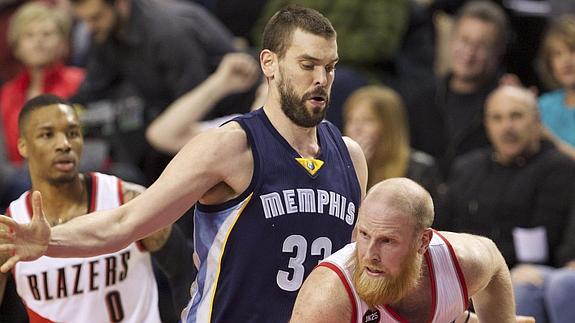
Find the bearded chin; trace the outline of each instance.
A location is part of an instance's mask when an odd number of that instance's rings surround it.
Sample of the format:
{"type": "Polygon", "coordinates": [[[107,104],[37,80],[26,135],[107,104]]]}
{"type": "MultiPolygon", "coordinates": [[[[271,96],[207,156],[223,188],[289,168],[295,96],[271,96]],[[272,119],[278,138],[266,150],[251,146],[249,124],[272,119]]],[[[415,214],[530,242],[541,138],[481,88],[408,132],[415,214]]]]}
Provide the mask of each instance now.
{"type": "Polygon", "coordinates": [[[284,113],[292,122],[301,127],[310,128],[317,126],[325,117],[329,103],[329,98],[326,98],[326,105],[323,110],[313,114],[307,110],[305,104],[307,100],[303,98],[299,98],[291,86],[282,80],[281,80],[279,84],[281,109],[284,113]]]}
{"type": "Polygon", "coordinates": [[[373,277],[369,276],[363,266],[359,265],[360,263],[356,253],[353,269],[353,282],[356,292],[365,303],[372,309],[379,305],[394,304],[398,302],[407,295],[407,293],[417,285],[421,276],[421,271],[422,257],[415,249],[407,258],[402,266],[400,273],[396,276],[373,277]]]}

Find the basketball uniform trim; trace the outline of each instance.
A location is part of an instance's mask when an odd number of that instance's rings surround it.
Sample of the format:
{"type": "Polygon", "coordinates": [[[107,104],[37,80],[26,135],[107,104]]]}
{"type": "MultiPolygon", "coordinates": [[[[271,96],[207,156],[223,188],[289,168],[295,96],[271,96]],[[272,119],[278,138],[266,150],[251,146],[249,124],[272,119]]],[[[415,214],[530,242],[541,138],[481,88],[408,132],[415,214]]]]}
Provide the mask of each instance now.
{"type": "Polygon", "coordinates": [[[435,269],[433,262],[431,259],[430,253],[426,252],[425,255],[425,260],[428,267],[429,274],[430,280],[431,294],[432,302],[430,316],[428,322],[432,323],[434,319],[437,311],[437,285],[435,269]]]}
{"type": "MultiPolygon", "coordinates": [[[[88,175],[91,180],[91,192],[90,196],[89,211],[87,212],[91,213],[97,210],[98,204],[96,196],[97,191],[98,187],[98,177],[93,173],[89,173],[88,175]]],[[[120,181],[119,178],[118,181],[120,181]]]]}
{"type": "Polygon", "coordinates": [[[118,191],[118,196],[119,204],[122,205],[125,203],[124,196],[123,183],[123,179],[122,181],[121,179],[117,181],[118,191]]]}
{"type": "Polygon", "coordinates": [[[234,198],[221,204],[212,205],[202,204],[199,200],[196,204],[196,208],[200,211],[210,213],[225,210],[234,206],[240,203],[253,193],[260,179],[259,173],[260,173],[261,162],[258,151],[257,145],[254,144],[255,140],[252,133],[249,128],[242,119],[234,119],[227,122],[238,122],[246,134],[253,158],[253,174],[249,185],[241,194],[234,198]]]}
{"type": "MultiPolygon", "coordinates": [[[[289,152],[293,155],[294,159],[291,160],[292,163],[295,163],[301,166],[301,164],[294,158],[298,157],[302,157],[287,141],[278,131],[273,125],[265,113],[263,113],[260,118],[261,118],[263,124],[277,141],[289,152]]],[[[317,137],[319,147],[323,147],[326,145],[323,141],[324,139],[320,134],[319,127],[316,131],[316,139],[317,137]]],[[[325,163],[329,163],[322,149],[320,148],[319,154],[313,158],[318,159],[325,163]]],[[[311,174],[304,168],[306,174],[312,178],[316,177],[318,173],[311,174]]],[[[322,170],[320,169],[318,172],[322,170]]]]}
{"type": "Polygon", "coordinates": [[[216,292],[218,289],[219,278],[221,269],[222,261],[224,255],[226,250],[226,246],[228,241],[229,236],[233,230],[235,225],[242,214],[245,208],[249,203],[253,194],[250,194],[246,199],[234,219],[226,234],[225,238],[223,242],[218,262],[218,266],[214,286],[210,302],[210,309],[208,319],[210,320],[207,322],[211,322],[213,307],[216,292]]]}
{"type": "Polygon", "coordinates": [[[337,274],[343,284],[348,296],[352,306],[352,310],[351,323],[355,322],[357,315],[357,306],[355,298],[352,289],[349,284],[348,280],[345,275],[338,266],[332,263],[328,262],[322,262],[316,267],[322,266],[330,269],[337,274]]]}
{"type": "Polygon", "coordinates": [[[455,252],[452,246],[448,240],[440,233],[437,230],[433,229],[433,233],[442,239],[445,243],[450,253],[454,267],[455,271],[457,274],[459,279],[458,280],[463,296],[464,308],[468,308],[470,304],[468,292],[465,278],[457,257],[455,252]]]}
{"type": "MultiPolygon", "coordinates": [[[[54,323],[54,321],[52,321],[40,315],[31,309],[27,306],[25,306],[27,312],[28,318],[30,322],[41,323],[54,323]]],[[[25,300],[22,299],[22,300],[25,304],[25,300]]]]}
{"type": "MultiPolygon", "coordinates": [[[[349,150],[342,137],[342,135],[338,128],[334,125],[328,122],[322,122],[326,125],[325,129],[331,133],[332,138],[337,138],[340,140],[334,140],[335,145],[338,147],[341,154],[345,161],[351,165],[355,166],[351,157],[349,150]]],[[[361,186],[356,172],[356,176],[353,176],[355,182],[352,186],[353,194],[358,194],[356,195],[362,196],[361,191],[361,186]]],[[[330,136],[325,136],[329,138],[330,136]]]]}

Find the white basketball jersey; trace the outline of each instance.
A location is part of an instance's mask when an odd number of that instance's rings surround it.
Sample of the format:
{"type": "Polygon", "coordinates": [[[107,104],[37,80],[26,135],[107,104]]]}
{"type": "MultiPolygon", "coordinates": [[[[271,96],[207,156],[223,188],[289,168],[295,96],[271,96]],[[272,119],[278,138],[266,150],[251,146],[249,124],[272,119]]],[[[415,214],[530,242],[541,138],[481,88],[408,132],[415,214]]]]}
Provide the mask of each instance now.
{"type": "MultiPolygon", "coordinates": [[[[18,293],[24,302],[31,322],[131,322],[135,323],[150,322],[160,322],[157,287],[149,253],[140,248],[139,243],[133,243],[118,252],[87,258],[54,258],[43,256],[35,261],[18,263],[13,270],[18,293]]],[[[117,177],[96,173],[90,173],[91,182],[90,212],[118,207],[123,203],[122,183],[117,177]]],[[[31,218],[30,192],[26,192],[18,200],[11,202],[9,210],[10,216],[19,223],[28,223],[31,218]]]]}
{"type": "MultiPolygon", "coordinates": [[[[457,259],[451,245],[441,234],[434,230],[433,237],[425,256],[425,260],[429,268],[431,286],[432,290],[432,313],[427,317],[434,317],[429,323],[445,323],[452,322],[463,313],[468,306],[468,295],[464,278],[457,259]]],[[[377,310],[371,310],[367,304],[361,300],[353,286],[352,280],[353,274],[350,260],[355,256],[355,243],[351,243],[345,247],[324,260],[318,265],[329,268],[338,274],[346,289],[351,301],[353,314],[352,323],[403,323],[408,322],[394,312],[392,308],[385,305],[377,306],[377,310]]]]}

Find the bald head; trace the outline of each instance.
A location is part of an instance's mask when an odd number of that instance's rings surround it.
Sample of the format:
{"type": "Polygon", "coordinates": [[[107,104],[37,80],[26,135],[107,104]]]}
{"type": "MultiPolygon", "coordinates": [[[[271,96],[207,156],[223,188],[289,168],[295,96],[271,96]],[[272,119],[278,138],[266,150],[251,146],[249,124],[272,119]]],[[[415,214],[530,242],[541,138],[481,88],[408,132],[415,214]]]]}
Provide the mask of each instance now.
{"type": "Polygon", "coordinates": [[[537,98],[532,92],[526,89],[514,86],[501,86],[492,92],[486,101],[485,112],[485,126],[487,135],[496,154],[498,162],[504,165],[509,165],[523,156],[531,155],[539,150],[540,142],[542,136],[537,105],[537,98]]]}
{"type": "Polygon", "coordinates": [[[392,178],[383,181],[373,186],[369,191],[362,204],[363,213],[376,214],[386,214],[381,210],[391,209],[412,218],[416,227],[416,231],[422,229],[431,227],[434,217],[434,208],[432,199],[429,193],[421,186],[412,180],[405,178],[392,178]]]}
{"type": "Polygon", "coordinates": [[[498,109],[498,104],[502,101],[509,101],[514,102],[522,106],[530,113],[538,114],[537,103],[537,98],[535,94],[529,90],[525,88],[516,86],[504,85],[495,89],[488,97],[486,101],[486,114],[489,110],[498,109]]]}

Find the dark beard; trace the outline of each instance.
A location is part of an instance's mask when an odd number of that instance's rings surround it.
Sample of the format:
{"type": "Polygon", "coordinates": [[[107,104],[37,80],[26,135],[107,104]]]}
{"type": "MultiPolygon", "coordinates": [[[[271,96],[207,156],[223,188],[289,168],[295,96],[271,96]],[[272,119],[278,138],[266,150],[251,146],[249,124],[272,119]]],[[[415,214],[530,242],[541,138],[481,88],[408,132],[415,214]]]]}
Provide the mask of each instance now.
{"type": "Polygon", "coordinates": [[[318,88],[314,91],[308,92],[301,98],[298,98],[291,86],[285,82],[283,78],[279,81],[280,102],[282,110],[287,117],[295,124],[302,127],[309,128],[317,126],[325,117],[329,103],[329,98],[325,90],[318,88]],[[320,96],[324,96],[326,105],[324,109],[317,112],[318,113],[309,112],[305,106],[305,102],[309,99],[315,96],[320,96]]]}

